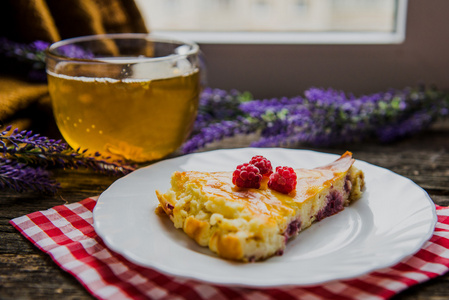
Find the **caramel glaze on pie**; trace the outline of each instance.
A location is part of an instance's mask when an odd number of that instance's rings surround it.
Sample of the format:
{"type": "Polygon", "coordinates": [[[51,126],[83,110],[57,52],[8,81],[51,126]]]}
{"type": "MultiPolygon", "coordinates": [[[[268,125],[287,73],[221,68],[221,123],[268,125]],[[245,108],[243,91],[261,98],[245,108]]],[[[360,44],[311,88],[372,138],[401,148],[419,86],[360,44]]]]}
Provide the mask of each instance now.
{"type": "Polygon", "coordinates": [[[281,255],[288,240],[313,223],[338,212],[351,202],[360,198],[364,187],[364,175],[362,171],[353,166],[354,160],[350,152],[346,152],[337,160],[325,166],[312,169],[295,169],[298,178],[296,189],[289,194],[283,194],[267,188],[267,179],[263,180],[260,189],[246,188],[239,188],[232,184],[232,172],[174,172],[171,181],[171,188],[164,194],[156,191],[160,204],[158,208],[159,212],[164,211],[173,222],[176,228],[180,228],[200,245],[208,247],[223,258],[242,261],[251,261],[262,260],[274,255],[281,255]]]}

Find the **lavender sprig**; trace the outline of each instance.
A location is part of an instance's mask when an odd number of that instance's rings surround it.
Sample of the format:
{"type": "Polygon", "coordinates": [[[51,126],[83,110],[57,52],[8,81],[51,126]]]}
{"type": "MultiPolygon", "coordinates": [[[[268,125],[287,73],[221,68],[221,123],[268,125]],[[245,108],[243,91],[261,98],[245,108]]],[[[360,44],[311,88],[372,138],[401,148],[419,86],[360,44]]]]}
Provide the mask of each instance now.
{"type": "Polygon", "coordinates": [[[233,121],[243,114],[239,109],[240,104],[252,99],[252,96],[248,93],[241,93],[236,90],[226,91],[218,89],[206,88],[202,93],[199,102],[198,115],[194,125],[193,132],[191,133],[195,134],[199,132],[204,128],[214,123],[230,120],[233,121]]]}
{"type": "Polygon", "coordinates": [[[125,164],[121,161],[113,161],[97,152],[91,156],[87,154],[87,150],[80,151],[80,149],[74,150],[60,140],[56,140],[35,134],[31,131],[20,131],[17,129],[12,130],[10,125],[4,131],[0,132],[0,150],[2,165],[2,184],[0,188],[10,187],[19,192],[27,190],[36,190],[53,192],[59,188],[58,184],[50,179],[46,169],[55,168],[66,168],[77,169],[81,167],[90,169],[105,174],[120,176],[125,175],[135,170],[134,166],[125,164]]]}
{"type": "Polygon", "coordinates": [[[22,192],[30,190],[46,193],[54,193],[60,188],[60,184],[50,178],[50,173],[44,169],[39,167],[35,168],[26,165],[13,160],[7,159],[0,157],[0,189],[10,188],[18,192],[22,192]]]}
{"type": "Polygon", "coordinates": [[[298,144],[306,144],[316,146],[331,146],[339,144],[358,142],[374,138],[384,142],[390,142],[423,130],[439,118],[444,118],[448,116],[449,106],[449,96],[433,88],[421,88],[407,88],[400,90],[393,89],[383,92],[355,97],[354,95],[331,89],[312,88],[306,91],[303,96],[256,100],[245,97],[244,101],[240,98],[242,94],[234,90],[230,92],[216,89],[206,89],[200,102],[200,113],[195,124],[196,129],[189,140],[184,144],[181,150],[185,153],[193,152],[214,141],[219,141],[226,137],[244,133],[260,133],[260,138],[250,145],[256,147],[267,147],[286,146],[298,144]],[[217,113],[223,108],[227,108],[224,116],[217,113]]]}
{"type": "Polygon", "coordinates": [[[15,59],[21,62],[26,62],[32,64],[34,69],[45,69],[45,51],[50,44],[46,42],[38,40],[31,43],[20,43],[9,40],[3,37],[0,37],[0,54],[10,58],[15,59]]]}
{"type": "MultiPolygon", "coordinates": [[[[37,40],[30,43],[21,43],[10,40],[4,37],[0,37],[0,58],[4,57],[14,62],[18,66],[23,66],[26,73],[27,78],[34,81],[45,82],[47,78],[45,70],[45,58],[46,56],[45,51],[51,45],[48,42],[37,40]]],[[[77,45],[67,45],[60,47],[57,51],[59,55],[74,58],[89,59],[94,58],[94,54],[91,52],[84,49],[77,45]]]]}
{"type": "Polygon", "coordinates": [[[45,64],[45,51],[50,44],[46,42],[38,40],[31,43],[23,43],[15,42],[3,37],[0,37],[0,57],[4,57],[8,59],[8,60],[12,60],[16,63],[25,66],[26,74],[29,79],[35,81],[44,82],[46,81],[45,64]]]}

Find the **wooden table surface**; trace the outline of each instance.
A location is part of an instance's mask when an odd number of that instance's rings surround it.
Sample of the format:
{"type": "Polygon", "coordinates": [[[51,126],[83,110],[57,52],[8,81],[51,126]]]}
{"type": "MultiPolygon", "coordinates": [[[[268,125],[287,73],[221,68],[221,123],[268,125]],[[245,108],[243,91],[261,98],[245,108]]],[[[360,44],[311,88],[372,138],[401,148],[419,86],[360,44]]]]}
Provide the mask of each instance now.
{"type": "MultiPolygon", "coordinates": [[[[87,171],[57,171],[54,176],[62,185],[62,190],[56,196],[44,196],[32,193],[19,194],[11,191],[1,190],[0,195],[0,299],[89,299],[93,298],[74,277],[63,271],[54,263],[48,255],[44,254],[34,246],[9,224],[9,220],[35,211],[47,209],[57,205],[76,202],[90,196],[98,195],[117,179],[116,178],[92,173],[87,171]]],[[[403,140],[390,144],[379,145],[373,142],[328,148],[311,149],[319,151],[340,154],[347,150],[353,151],[355,158],[389,169],[412,180],[426,190],[435,203],[444,206],[449,206],[449,122],[438,122],[430,129],[425,132],[403,140]]],[[[394,297],[393,299],[449,299],[449,274],[437,278],[411,288],[394,297]]]]}

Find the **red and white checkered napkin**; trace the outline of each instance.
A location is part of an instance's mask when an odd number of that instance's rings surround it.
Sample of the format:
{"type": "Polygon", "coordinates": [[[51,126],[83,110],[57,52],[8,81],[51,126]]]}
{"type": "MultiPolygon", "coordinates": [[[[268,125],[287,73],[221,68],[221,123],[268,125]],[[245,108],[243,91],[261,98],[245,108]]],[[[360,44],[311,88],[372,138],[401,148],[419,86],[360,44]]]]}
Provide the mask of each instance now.
{"type": "Polygon", "coordinates": [[[335,281],[316,286],[261,289],[237,288],[211,285],[201,282],[168,276],[153,270],[135,265],[107,248],[93,229],[92,211],[96,203],[96,198],[88,198],[80,202],[58,206],[45,211],[36,212],[11,220],[11,224],[40,249],[51,256],[54,261],[63,269],[76,277],[91,294],[100,299],[168,299],[172,298],[185,299],[341,299],[386,299],[411,286],[445,273],[449,270],[449,208],[437,206],[438,221],[433,235],[420,251],[394,266],[373,272],[355,279],[335,281]]]}

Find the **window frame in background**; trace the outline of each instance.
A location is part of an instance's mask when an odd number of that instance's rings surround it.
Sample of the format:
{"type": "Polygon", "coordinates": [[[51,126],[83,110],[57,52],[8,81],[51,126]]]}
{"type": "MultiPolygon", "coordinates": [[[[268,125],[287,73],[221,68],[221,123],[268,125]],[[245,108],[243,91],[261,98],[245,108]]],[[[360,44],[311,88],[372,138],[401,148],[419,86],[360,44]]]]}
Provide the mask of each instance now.
{"type": "Polygon", "coordinates": [[[407,3],[408,0],[391,0],[395,2],[395,18],[392,32],[370,31],[298,31],[294,32],[276,31],[264,32],[260,31],[244,32],[202,31],[187,31],[165,30],[152,30],[154,34],[173,37],[178,39],[194,41],[198,43],[211,44],[398,44],[403,42],[405,38],[407,3]]]}

